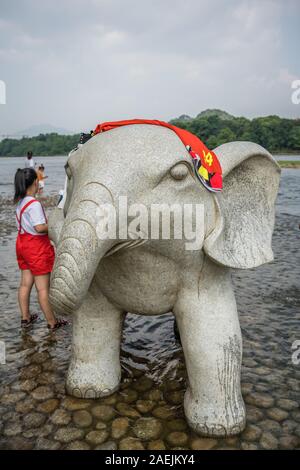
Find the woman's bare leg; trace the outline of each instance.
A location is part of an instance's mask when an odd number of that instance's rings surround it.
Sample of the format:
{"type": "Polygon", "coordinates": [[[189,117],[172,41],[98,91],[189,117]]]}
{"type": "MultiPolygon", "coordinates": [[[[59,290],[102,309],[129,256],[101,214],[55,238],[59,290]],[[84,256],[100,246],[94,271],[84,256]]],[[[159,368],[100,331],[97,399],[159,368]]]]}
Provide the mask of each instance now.
{"type": "Polygon", "coordinates": [[[46,275],[34,276],[34,280],[37,291],[39,303],[42,310],[44,314],[48,324],[52,327],[56,324],[56,319],[49,301],[49,290],[50,278],[50,274],[44,274],[46,275]]]}
{"type": "Polygon", "coordinates": [[[30,320],[30,316],[29,303],[31,290],[34,282],[34,278],[30,270],[21,270],[21,279],[19,288],[18,293],[18,300],[22,318],[22,320],[30,320]]]}

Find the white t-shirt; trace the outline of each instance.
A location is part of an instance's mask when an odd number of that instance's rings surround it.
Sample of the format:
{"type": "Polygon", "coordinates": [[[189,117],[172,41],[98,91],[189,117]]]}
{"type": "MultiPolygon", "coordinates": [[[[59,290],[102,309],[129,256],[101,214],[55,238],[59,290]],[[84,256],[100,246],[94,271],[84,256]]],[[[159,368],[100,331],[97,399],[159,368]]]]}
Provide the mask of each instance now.
{"type": "MultiPolygon", "coordinates": [[[[46,233],[38,233],[34,228],[34,226],[46,223],[46,219],[40,202],[36,201],[30,204],[25,210],[22,215],[21,224],[22,230],[21,228],[21,233],[24,233],[24,231],[33,235],[37,235],[42,236],[46,233]]],[[[20,212],[23,206],[28,203],[32,199],[36,199],[31,196],[27,196],[20,201],[19,201],[16,207],[16,214],[18,219],[20,219],[20,212]]],[[[19,229],[19,224],[17,219],[17,226],[19,229]]]]}
{"type": "Polygon", "coordinates": [[[34,168],[35,166],[34,159],[32,158],[30,159],[26,158],[25,161],[25,168],[34,168]]]}

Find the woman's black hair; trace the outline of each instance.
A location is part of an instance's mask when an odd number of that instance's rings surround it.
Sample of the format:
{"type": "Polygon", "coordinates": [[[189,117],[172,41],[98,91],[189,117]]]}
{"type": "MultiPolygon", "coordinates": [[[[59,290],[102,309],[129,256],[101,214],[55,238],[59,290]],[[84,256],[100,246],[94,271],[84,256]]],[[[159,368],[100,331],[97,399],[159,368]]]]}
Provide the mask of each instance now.
{"type": "Polygon", "coordinates": [[[28,151],[27,154],[27,158],[30,160],[33,156],[33,152],[32,151],[28,151]]]}
{"type": "Polygon", "coordinates": [[[18,201],[26,196],[26,192],[28,188],[32,185],[37,178],[37,174],[35,170],[32,168],[26,168],[22,169],[18,169],[15,175],[14,184],[15,188],[14,203],[17,203],[18,201]]]}

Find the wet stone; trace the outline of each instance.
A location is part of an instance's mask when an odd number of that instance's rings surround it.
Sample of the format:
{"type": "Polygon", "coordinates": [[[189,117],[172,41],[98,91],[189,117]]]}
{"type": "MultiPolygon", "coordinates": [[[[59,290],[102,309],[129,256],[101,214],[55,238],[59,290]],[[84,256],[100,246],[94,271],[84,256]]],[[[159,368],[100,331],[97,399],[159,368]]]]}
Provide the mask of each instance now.
{"type": "Polygon", "coordinates": [[[5,427],[3,433],[5,436],[10,437],[15,436],[21,433],[22,432],[22,428],[20,423],[18,422],[11,422],[13,423],[8,423],[5,427]]]}
{"type": "Polygon", "coordinates": [[[97,405],[93,407],[91,411],[93,415],[94,416],[99,419],[103,421],[110,421],[115,415],[115,411],[111,406],[107,405],[97,405]]]}
{"type": "Polygon", "coordinates": [[[11,451],[12,450],[29,450],[33,449],[34,445],[34,443],[25,438],[20,436],[16,436],[12,441],[11,439],[9,446],[11,451]]]}
{"type": "Polygon", "coordinates": [[[107,441],[103,443],[97,446],[96,446],[94,450],[117,450],[117,444],[115,442],[111,441],[107,441]]]}
{"type": "Polygon", "coordinates": [[[64,443],[68,443],[72,441],[80,439],[83,437],[84,433],[82,430],[74,427],[64,427],[62,428],[61,428],[55,433],[54,438],[57,441],[64,443]]]}
{"type": "Polygon", "coordinates": [[[1,397],[0,402],[5,405],[9,405],[14,404],[22,400],[26,397],[26,394],[23,392],[15,392],[11,393],[5,394],[1,397]]]}
{"type": "Polygon", "coordinates": [[[115,405],[117,402],[117,394],[115,393],[111,395],[104,398],[102,398],[101,402],[104,404],[111,405],[115,405]]]}
{"type": "Polygon", "coordinates": [[[281,431],[281,425],[276,421],[269,419],[265,419],[259,423],[260,427],[265,431],[269,431],[275,434],[279,434],[281,431]]]}
{"type": "Polygon", "coordinates": [[[183,419],[178,418],[167,422],[168,428],[173,431],[183,431],[187,429],[187,424],[185,420],[183,419]]]}
{"type": "Polygon", "coordinates": [[[82,428],[90,426],[92,423],[92,417],[91,415],[88,411],[84,410],[79,410],[73,413],[73,420],[75,424],[79,427],[83,427],[82,428]]]}
{"type": "Polygon", "coordinates": [[[61,409],[57,409],[53,414],[51,417],[51,420],[54,424],[59,425],[67,425],[71,421],[71,417],[69,413],[65,410],[61,409]]]}
{"type": "Polygon", "coordinates": [[[177,415],[176,414],[171,408],[166,405],[165,406],[161,406],[154,409],[152,414],[157,418],[165,420],[173,418],[177,415]]]}
{"type": "Polygon", "coordinates": [[[278,441],[276,437],[274,436],[269,432],[263,432],[263,433],[260,440],[260,445],[263,449],[267,450],[271,450],[279,448],[278,447],[278,441]]]}
{"type": "Polygon", "coordinates": [[[30,361],[33,363],[38,364],[42,364],[48,360],[49,358],[49,353],[45,351],[46,352],[37,352],[31,355],[30,357],[30,361]]]}
{"type": "Polygon", "coordinates": [[[54,394],[52,388],[51,388],[48,386],[41,386],[32,391],[32,397],[37,400],[40,401],[48,400],[48,399],[52,398],[54,394]]]}
{"type": "Polygon", "coordinates": [[[157,389],[151,389],[147,394],[147,398],[152,401],[159,401],[161,398],[162,394],[161,390],[157,389]]]}
{"type": "Polygon", "coordinates": [[[43,372],[37,377],[36,381],[37,379],[38,384],[43,385],[47,385],[56,383],[57,377],[54,373],[48,372],[43,372]]]}
{"type": "Polygon", "coordinates": [[[15,411],[10,411],[2,415],[3,422],[4,421],[8,421],[15,422],[20,421],[21,417],[22,416],[15,411]]]}
{"type": "Polygon", "coordinates": [[[208,450],[214,448],[217,444],[217,440],[209,438],[196,438],[191,441],[191,449],[194,450],[208,450]]]}
{"type": "Polygon", "coordinates": [[[177,431],[174,431],[167,435],[167,440],[170,445],[175,446],[183,446],[187,443],[188,439],[188,435],[186,433],[177,431]]]}
{"type": "Polygon", "coordinates": [[[49,399],[44,402],[40,403],[37,408],[37,411],[39,411],[43,413],[49,414],[53,413],[58,406],[59,404],[59,400],[55,399],[49,399]]]}
{"type": "Polygon", "coordinates": [[[242,438],[246,440],[247,441],[257,441],[260,437],[262,433],[261,429],[257,426],[252,424],[248,424],[242,434],[242,438]]]}
{"type": "Polygon", "coordinates": [[[16,404],[15,410],[19,413],[25,414],[28,413],[36,407],[35,402],[30,398],[28,398],[16,404]]]}
{"type": "Polygon", "coordinates": [[[243,395],[248,395],[253,389],[253,384],[251,383],[242,383],[241,386],[241,390],[243,395]]]}
{"type": "Polygon", "coordinates": [[[133,388],[139,392],[145,392],[149,390],[153,387],[153,381],[149,378],[145,376],[144,376],[140,378],[140,379],[133,383],[133,388]]]}
{"type": "Polygon", "coordinates": [[[271,417],[271,419],[279,422],[285,420],[288,416],[288,412],[280,409],[281,408],[272,408],[267,410],[267,414],[270,419],[271,417]]]}
{"type": "Polygon", "coordinates": [[[63,407],[71,411],[82,410],[80,409],[85,409],[90,406],[91,402],[91,401],[86,400],[78,398],[71,397],[67,397],[63,400],[62,405],[63,407]]]}
{"type": "Polygon", "coordinates": [[[274,404],[274,399],[270,395],[263,393],[255,392],[250,394],[245,397],[245,402],[248,404],[260,407],[261,408],[269,408],[273,406],[274,404]]]}
{"type": "Polygon", "coordinates": [[[32,391],[36,386],[36,383],[34,379],[28,379],[21,381],[19,385],[19,388],[21,391],[28,392],[32,391]]]}
{"type": "Polygon", "coordinates": [[[258,448],[259,447],[255,444],[251,442],[242,442],[241,444],[241,448],[244,450],[257,450],[258,448]]]}
{"type": "Polygon", "coordinates": [[[256,423],[264,418],[264,414],[260,409],[253,407],[248,406],[246,410],[246,415],[247,421],[254,423],[256,423]]]}
{"type": "Polygon", "coordinates": [[[45,415],[37,412],[31,412],[24,416],[24,419],[23,419],[25,427],[28,428],[36,428],[42,426],[45,422],[46,418],[45,415]]]}
{"type": "Polygon", "coordinates": [[[279,442],[279,448],[282,449],[294,449],[298,447],[300,440],[296,436],[292,436],[286,435],[288,436],[284,436],[280,437],[279,442]]]}
{"type": "Polygon", "coordinates": [[[282,429],[285,434],[293,434],[293,431],[297,428],[298,424],[294,421],[290,420],[286,420],[281,423],[282,429]]]}
{"type": "Polygon", "coordinates": [[[116,406],[116,408],[119,412],[122,415],[131,418],[136,418],[140,417],[140,413],[137,411],[131,406],[125,403],[118,403],[116,406]]]}
{"type": "Polygon", "coordinates": [[[134,433],[136,437],[142,440],[146,440],[157,439],[161,433],[162,431],[162,425],[158,419],[149,417],[150,418],[142,418],[138,419],[134,425],[133,430],[134,433]]]}
{"type": "Polygon", "coordinates": [[[166,450],[166,449],[165,445],[163,441],[159,439],[160,440],[154,440],[149,442],[147,448],[149,450],[166,450]]]}
{"type": "Polygon", "coordinates": [[[29,379],[33,378],[37,376],[41,373],[42,369],[40,365],[34,364],[31,365],[25,368],[23,368],[20,375],[22,379],[29,379]]]}
{"type": "Polygon", "coordinates": [[[103,443],[107,440],[109,433],[105,430],[99,430],[97,431],[91,431],[87,434],[85,438],[90,444],[94,445],[98,445],[103,443]]]}
{"type": "Polygon", "coordinates": [[[277,402],[278,407],[282,409],[287,411],[291,411],[295,409],[299,408],[299,404],[296,401],[287,399],[278,399],[277,402]]]}
{"type": "Polygon", "coordinates": [[[139,412],[143,414],[148,413],[152,410],[155,404],[153,401],[149,400],[138,400],[136,404],[136,407],[139,412]]]}
{"type": "Polygon", "coordinates": [[[292,418],[298,422],[300,422],[300,410],[296,410],[298,411],[293,411],[291,415],[292,415],[292,418]]]}
{"type": "Polygon", "coordinates": [[[165,394],[166,400],[166,401],[174,405],[177,405],[183,403],[184,391],[182,390],[178,391],[168,392],[165,394]]]}
{"type": "Polygon", "coordinates": [[[119,450],[144,450],[144,447],[142,443],[139,439],[131,437],[127,437],[127,438],[122,439],[119,444],[119,450]]]}
{"type": "Polygon", "coordinates": [[[68,450],[90,450],[90,446],[84,441],[82,441],[76,440],[67,445],[65,449],[68,450]]]}
{"type": "Polygon", "coordinates": [[[121,392],[120,393],[121,400],[126,403],[130,404],[136,401],[138,397],[138,394],[136,390],[131,389],[127,389],[121,392]]]}
{"type": "Polygon", "coordinates": [[[126,418],[116,418],[112,423],[111,434],[113,439],[118,439],[124,436],[126,433],[128,429],[129,425],[129,420],[126,418]]]}

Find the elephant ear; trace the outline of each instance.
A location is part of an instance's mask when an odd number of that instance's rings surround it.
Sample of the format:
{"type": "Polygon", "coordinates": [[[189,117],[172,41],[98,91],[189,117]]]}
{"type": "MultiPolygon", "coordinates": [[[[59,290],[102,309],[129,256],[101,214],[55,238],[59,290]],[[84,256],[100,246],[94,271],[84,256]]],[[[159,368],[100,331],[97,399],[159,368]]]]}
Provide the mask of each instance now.
{"type": "Polygon", "coordinates": [[[205,240],[204,245],[204,250],[211,259],[224,266],[243,269],[255,267],[273,260],[273,254],[271,244],[275,215],[275,202],[278,190],[280,177],[280,168],[270,153],[259,145],[249,142],[233,142],[219,146],[214,150],[220,161],[223,171],[223,191],[215,196],[217,211],[217,215],[214,227],[205,240]]]}

